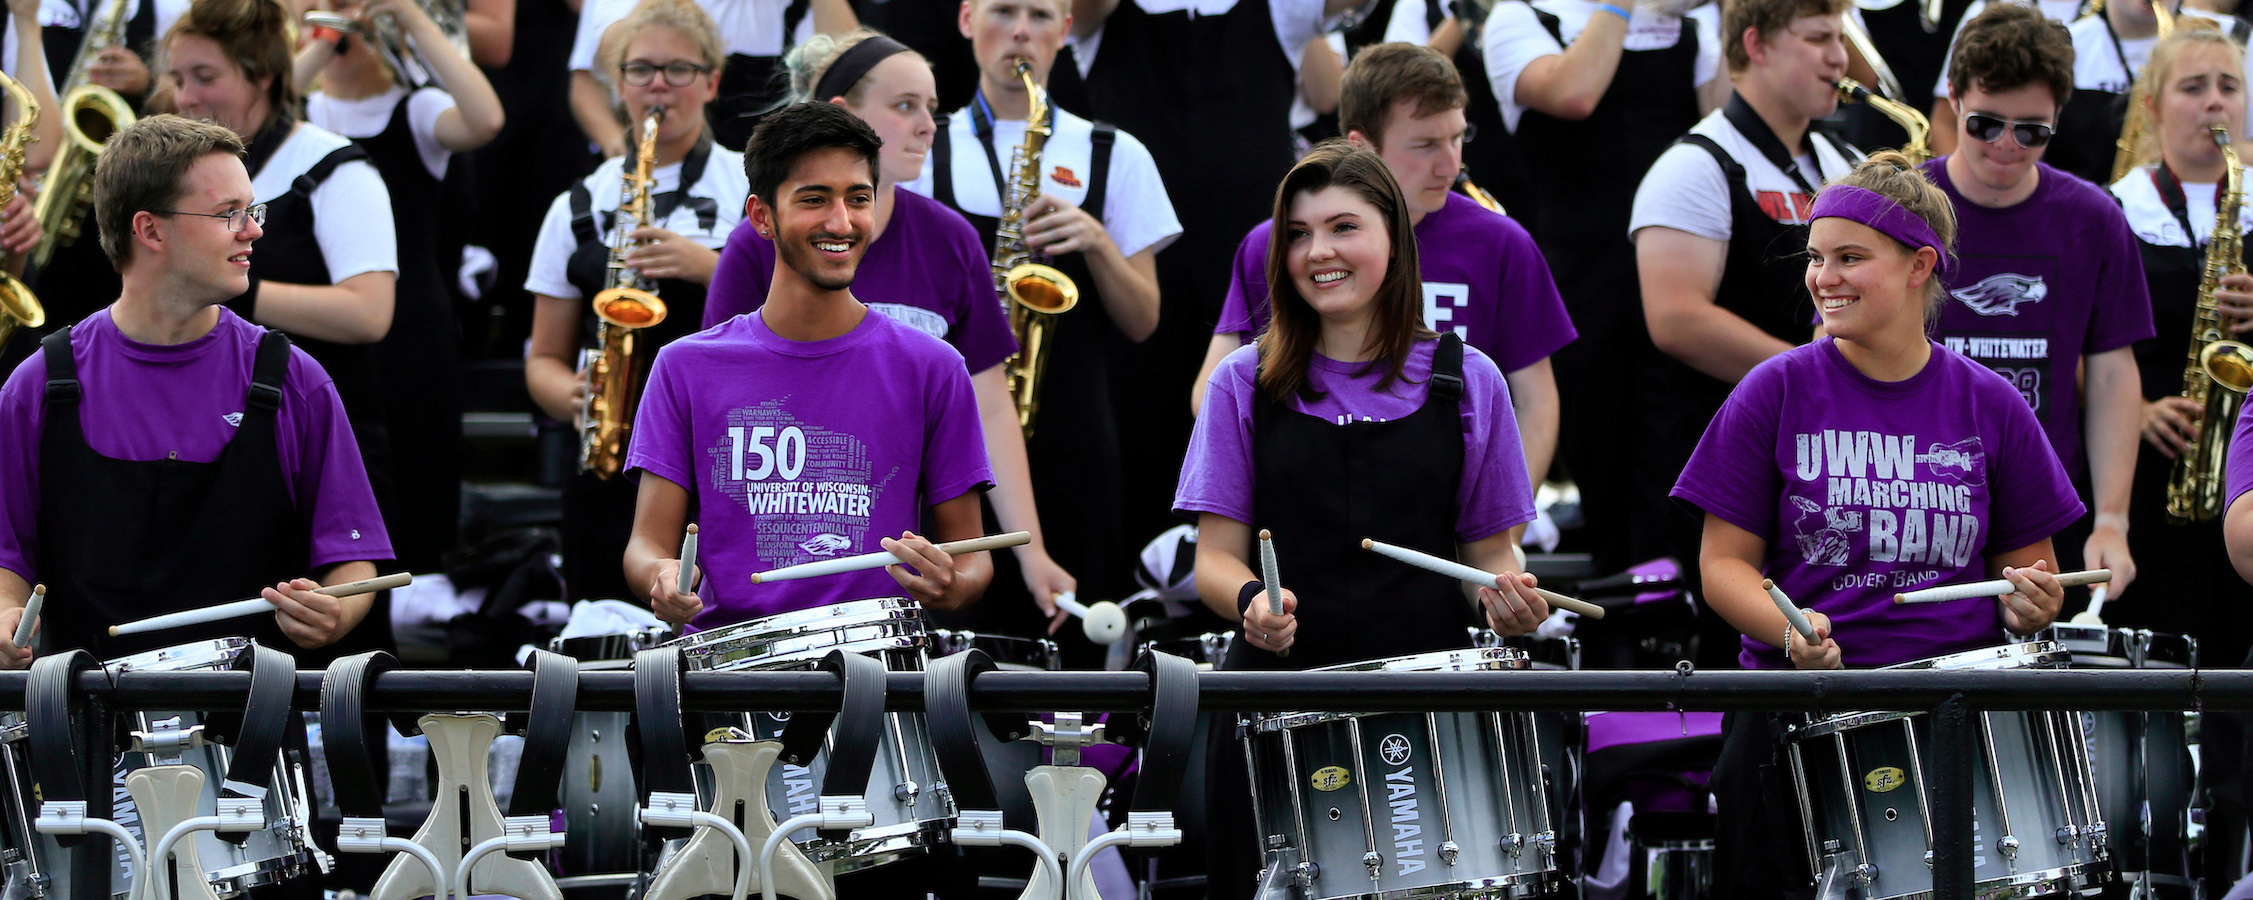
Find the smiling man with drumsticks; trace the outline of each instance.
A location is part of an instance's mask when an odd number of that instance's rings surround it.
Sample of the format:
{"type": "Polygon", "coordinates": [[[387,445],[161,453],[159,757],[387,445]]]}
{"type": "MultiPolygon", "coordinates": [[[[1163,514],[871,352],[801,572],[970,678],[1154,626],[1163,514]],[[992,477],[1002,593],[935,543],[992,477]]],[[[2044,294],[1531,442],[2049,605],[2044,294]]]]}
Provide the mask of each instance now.
{"type": "MultiPolygon", "coordinates": [[[[115,303],[45,341],[43,351],[17,368],[0,393],[0,600],[0,635],[14,634],[33,580],[49,585],[44,647],[91,649],[103,657],[245,631],[263,643],[289,649],[331,646],[366,617],[374,595],[339,598],[312,590],[321,584],[366,579],[393,553],[338,394],[322,368],[278,332],[259,328],[219,305],[247,291],[252,243],[263,234],[264,206],[255,203],[237,135],[223,127],[164,114],[142,120],[112,138],[95,171],[94,200],[103,248],[121,274],[124,288],[115,303]],[[103,627],[148,615],[203,607],[261,593],[280,610],[271,618],[227,621],[121,639],[108,637],[103,627]]],[[[0,638],[0,665],[23,666],[31,653],[0,638]]]]}
{"type": "Polygon", "coordinates": [[[986,552],[950,554],[913,531],[926,514],[938,541],[969,539],[981,531],[978,493],[992,485],[967,372],[959,354],[943,341],[870,312],[849,290],[871,237],[879,139],[866,123],[838,106],[803,102],[772,113],[757,129],[743,157],[751,191],[745,224],[773,240],[778,252],[765,305],[669,345],[656,357],[625,465],[641,482],[633,533],[625,554],[626,578],[664,620],[705,629],[847,600],[905,594],[934,608],[959,608],[979,599],[992,575],[986,552]],[[756,572],[879,550],[890,551],[900,564],[753,586],[756,572]],[[700,524],[693,594],[679,591],[679,548],[690,520],[700,524]]]}

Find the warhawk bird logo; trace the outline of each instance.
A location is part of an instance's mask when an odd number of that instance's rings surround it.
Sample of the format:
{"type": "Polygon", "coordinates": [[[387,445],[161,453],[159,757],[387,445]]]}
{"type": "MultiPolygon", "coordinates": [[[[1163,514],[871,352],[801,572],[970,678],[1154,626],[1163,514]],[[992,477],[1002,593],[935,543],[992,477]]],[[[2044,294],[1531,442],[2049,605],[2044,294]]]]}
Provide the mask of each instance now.
{"type": "Polygon", "coordinates": [[[851,547],[851,540],[844,536],[827,532],[818,534],[799,544],[799,549],[811,556],[818,557],[831,557],[851,547]]]}
{"type": "Polygon", "coordinates": [[[1973,311],[1983,316],[2017,316],[2019,305],[2040,302],[2047,296],[2047,285],[2041,278],[2010,273],[2003,273],[1988,277],[1971,286],[1951,291],[1951,295],[1973,311]]]}

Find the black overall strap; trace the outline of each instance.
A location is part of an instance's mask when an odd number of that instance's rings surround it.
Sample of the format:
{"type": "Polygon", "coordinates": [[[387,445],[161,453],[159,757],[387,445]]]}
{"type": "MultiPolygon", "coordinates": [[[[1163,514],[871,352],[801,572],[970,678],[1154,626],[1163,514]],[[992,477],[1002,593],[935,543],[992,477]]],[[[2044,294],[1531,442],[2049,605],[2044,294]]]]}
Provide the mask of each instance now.
{"type": "MultiPolygon", "coordinates": [[[[49,408],[48,415],[52,417],[57,406],[75,407],[83,397],[82,386],[78,380],[71,348],[71,331],[76,326],[69,326],[54,332],[41,339],[42,352],[47,371],[45,399],[49,408]]],[[[75,426],[75,410],[71,418],[75,426]]]]}
{"type": "MultiPolygon", "coordinates": [[[[1800,171],[1797,161],[1781,141],[1743,98],[1741,94],[1732,93],[1723,110],[1725,118],[1760,153],[1787,176],[1811,198],[1818,192],[1800,171]]],[[[1807,137],[1810,155],[1814,154],[1813,131],[1807,137]]],[[[1693,134],[1685,136],[1684,141],[1703,136],[1693,134]]]]}
{"type": "Polygon", "coordinates": [[[1103,222],[1107,195],[1107,180],[1117,133],[1116,126],[1103,122],[1095,122],[1091,135],[1091,161],[1087,184],[1089,189],[1080,206],[1099,222],[1103,222]]]}
{"type": "Polygon", "coordinates": [[[1152,696],[1138,779],[1130,809],[1143,812],[1175,810],[1195,735],[1198,718],[1198,674],[1194,663],[1181,657],[1152,650],[1143,657],[1140,668],[1152,675],[1152,696]]]}
{"type": "MultiPolygon", "coordinates": [[[[326,669],[322,680],[320,706],[322,739],[332,789],[339,811],[347,818],[382,818],[383,785],[375,773],[379,770],[371,761],[375,752],[387,743],[383,728],[387,717],[369,710],[366,699],[378,676],[399,667],[399,661],[389,653],[380,650],[339,658],[326,669]]],[[[417,729],[410,718],[398,730],[410,735],[417,729]]],[[[389,717],[396,728],[401,725],[401,716],[389,717]]]]}
{"type": "MultiPolygon", "coordinates": [[[[233,748],[222,785],[224,797],[263,799],[268,792],[288,729],[296,666],[293,656],[278,649],[253,643],[247,652],[237,656],[230,667],[237,671],[248,669],[252,677],[248,699],[240,713],[213,713],[205,722],[205,736],[233,748]]],[[[222,834],[222,839],[231,838],[237,843],[248,834],[222,834]]]]}
{"type": "Polygon", "coordinates": [[[558,808],[558,793],[575,722],[579,667],[576,659],[543,650],[536,650],[528,663],[535,676],[529,711],[522,719],[523,747],[509,808],[510,816],[546,815],[558,808]]]}
{"type": "Polygon", "coordinates": [[[582,246],[598,242],[604,229],[596,223],[596,215],[593,210],[591,192],[581,180],[572,184],[568,192],[569,207],[572,214],[571,229],[577,246],[582,246]]]}
{"type": "Polygon", "coordinates": [[[265,165],[292,134],[297,123],[296,115],[286,109],[277,113],[267,127],[254,134],[245,147],[243,162],[248,173],[255,179],[265,165]]]}
{"type": "Polygon", "coordinates": [[[1462,376],[1463,344],[1459,335],[1451,331],[1442,333],[1435,354],[1431,378],[1430,397],[1437,398],[1459,403],[1464,393],[1464,381],[1462,376]]]}
{"type": "MultiPolygon", "coordinates": [[[[638,770],[641,777],[643,806],[648,806],[652,793],[693,793],[694,787],[681,706],[682,657],[677,647],[662,646],[638,651],[634,660],[635,709],[632,717],[640,749],[638,770]]],[[[668,834],[674,829],[657,829],[668,834]]]]}
{"type": "Polygon", "coordinates": [[[651,222],[662,225],[679,205],[685,203],[697,214],[700,227],[708,231],[715,226],[718,213],[717,202],[710,198],[690,196],[690,189],[702,179],[710,154],[713,141],[707,136],[696,144],[683,160],[675,190],[652,196],[651,222]]]}
{"type": "Polygon", "coordinates": [[[960,210],[953,183],[951,133],[951,119],[946,116],[939,116],[931,152],[933,199],[952,209],[960,210]]]}
{"type": "Polygon", "coordinates": [[[1006,820],[1007,811],[1029,809],[1030,793],[1021,780],[995,780],[987,770],[977,731],[982,726],[1004,744],[1025,738],[1030,730],[1024,717],[992,714],[980,717],[972,715],[967,696],[976,677],[998,668],[983,650],[974,648],[931,661],[925,675],[926,726],[936,759],[958,809],[979,811],[1000,810],[1005,813],[1005,827],[1015,830],[1033,831],[1037,823],[1006,820]]]}
{"type": "Polygon", "coordinates": [[[266,420],[271,420],[281,404],[287,379],[291,343],[286,333],[270,328],[262,335],[253,369],[253,377],[246,394],[245,425],[249,425],[252,416],[259,416],[266,420]]]}
{"type": "MultiPolygon", "coordinates": [[[[92,654],[80,648],[34,659],[27,686],[26,717],[32,772],[43,801],[89,801],[87,770],[97,761],[81,759],[80,739],[91,737],[103,750],[109,750],[110,723],[85,721],[85,699],[76,688],[81,673],[103,669],[92,654]]],[[[55,836],[64,847],[76,847],[86,839],[83,834],[55,836]]],[[[105,752],[100,768],[108,770],[110,762],[105,752]]],[[[101,792],[110,793],[107,784],[101,792]]]]}
{"type": "Polygon", "coordinates": [[[1679,142],[1699,147],[1711,155],[1721,168],[1730,187],[1732,197],[1748,192],[1747,175],[1742,165],[1710,138],[1704,135],[1692,133],[1681,137],[1679,142]]]}
{"type": "MultiPolygon", "coordinates": [[[[981,92],[974,95],[969,109],[972,119],[973,131],[980,148],[984,151],[997,192],[997,209],[1005,207],[1009,197],[1009,188],[997,150],[994,145],[995,121],[990,105],[981,92]]],[[[1048,122],[1052,130],[1055,119],[1055,107],[1051,105],[1048,111],[1048,122]]]]}
{"type": "Polygon", "coordinates": [[[293,180],[291,191],[309,200],[313,194],[339,166],[349,162],[368,160],[365,151],[358,143],[350,143],[331,152],[293,180]]]}
{"type": "Polygon", "coordinates": [[[2178,179],[2163,160],[2154,170],[2151,177],[2161,199],[2183,229],[2188,246],[2195,249],[2203,245],[2197,236],[2187,209],[2187,197],[2178,179]]]}

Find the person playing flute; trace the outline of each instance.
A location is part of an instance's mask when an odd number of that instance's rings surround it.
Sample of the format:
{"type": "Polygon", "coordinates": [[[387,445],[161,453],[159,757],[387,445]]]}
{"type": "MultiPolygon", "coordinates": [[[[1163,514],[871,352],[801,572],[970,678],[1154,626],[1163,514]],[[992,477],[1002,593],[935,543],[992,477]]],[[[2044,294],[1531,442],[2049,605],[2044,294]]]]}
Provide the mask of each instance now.
{"type": "MultiPolygon", "coordinates": [[[[1743,634],[1740,661],[1746,668],[1827,668],[1884,666],[2003,643],[2003,630],[2030,635],[2053,622],[2063,601],[2051,538],[2085,511],[2035,416],[2014,387],[1995,372],[1927,337],[1951,258],[1956,222],[1947,196],[1898,152],[1875,154],[1819,194],[1812,209],[1804,276],[1828,336],[1764,360],[1734,389],[1701,440],[1671,494],[1705,513],[1701,561],[1706,603],[1743,634]],[[1900,605],[1896,592],[1999,576],[2018,589],[2000,598],[1900,605]],[[1762,583],[1766,578],[1799,604],[1817,635],[1813,642],[1796,635],[1762,583]]],[[[1799,838],[1792,812],[1767,806],[1761,779],[1778,775],[1780,729],[1773,714],[1739,714],[1724,719],[1724,743],[1713,781],[1722,817],[1716,846],[1717,896],[1772,897],[1814,882],[1803,853],[1776,852],[1799,838]]]]}
{"type": "MultiPolygon", "coordinates": [[[[1493,360],[1452,333],[1436,334],[1424,325],[1417,249],[1407,201],[1383,157],[1335,140],[1316,147],[1291,170],[1277,192],[1266,265],[1271,322],[1255,344],[1231,352],[1212,373],[1173,505],[1200,525],[1194,581],[1211,610],[1243,625],[1221,665],[1225,669],[1301,669],[1471,646],[1467,627],[1482,622],[1507,635],[1530,633],[1550,612],[1514,556],[1518,537],[1535,512],[1504,376],[1493,360]],[[1455,579],[1364,553],[1365,537],[1463,561],[1504,577],[1473,595],[1455,579]],[[1254,533],[1272,528],[1284,609],[1272,612],[1254,558],[1254,533]]],[[[1207,783],[1210,884],[1250,886],[1259,857],[1247,808],[1243,754],[1216,728],[1207,783]]]]}
{"type": "Polygon", "coordinates": [[[993,484],[967,370],[959,353],[943,341],[871,310],[852,291],[856,271],[872,239],[880,139],[867,123],[835,104],[808,102],[785,107],[761,121],[742,157],[751,193],[744,225],[771,239],[777,253],[764,305],[667,345],[658,353],[641,401],[625,468],[640,483],[632,534],[623,556],[627,580],[663,620],[701,630],[852,599],[906,595],[934,608],[956,610],[980,598],[993,571],[986,551],[949,555],[933,543],[977,537],[981,531],[979,494],[993,484]],[[753,572],[880,550],[891,551],[900,566],[753,586],[753,572]],[[680,592],[678,549],[691,519],[700,525],[695,591],[680,592]],[[930,538],[915,532],[929,520],[930,538]]]}
{"type": "MultiPolygon", "coordinates": [[[[48,338],[0,390],[0,636],[14,635],[34,579],[48,585],[43,647],[86,648],[107,658],[199,638],[244,634],[297,652],[301,665],[349,650],[338,642],[366,616],[376,595],[333,597],[312,589],[371,577],[393,551],[338,392],[322,367],[281,333],[252,324],[220,304],[247,291],[252,246],[264,233],[265,207],[254,198],[240,137],[225,127],[169,115],[144,118],[111,138],[95,171],[93,198],[101,245],[123,279],[116,302],[48,338]],[[158,614],[204,607],[258,594],[278,608],[270,616],[112,639],[107,626],[158,614]]],[[[0,667],[28,665],[31,650],[0,638],[0,667]]]]}

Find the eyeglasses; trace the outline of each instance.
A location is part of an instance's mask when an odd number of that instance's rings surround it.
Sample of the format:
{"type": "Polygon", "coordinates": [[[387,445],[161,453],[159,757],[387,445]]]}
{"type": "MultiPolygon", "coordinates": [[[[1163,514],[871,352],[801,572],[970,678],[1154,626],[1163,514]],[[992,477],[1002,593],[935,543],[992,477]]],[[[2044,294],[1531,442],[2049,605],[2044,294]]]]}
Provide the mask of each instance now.
{"type": "Polygon", "coordinates": [[[2010,120],[1984,113],[1968,113],[1963,120],[1966,134],[1984,143],[1993,143],[1998,141],[2007,127],[2020,147],[2029,149],[2040,148],[2048,143],[2055,131],[2055,126],[2047,122],[2010,120]]]}
{"type": "Polygon", "coordinates": [[[639,62],[622,63],[619,67],[622,80],[626,85],[638,87],[650,85],[659,71],[664,73],[666,84],[675,87],[687,87],[711,71],[711,67],[684,61],[676,61],[663,66],[639,62]]]}
{"type": "Polygon", "coordinates": [[[147,211],[157,214],[191,216],[213,218],[226,220],[230,231],[236,233],[244,231],[248,223],[255,223],[263,227],[267,217],[268,204],[258,204],[246,209],[234,209],[215,214],[197,213],[173,210],[152,209],[147,211]]]}

